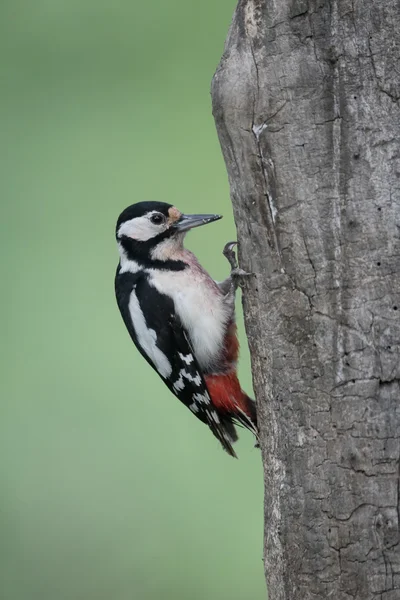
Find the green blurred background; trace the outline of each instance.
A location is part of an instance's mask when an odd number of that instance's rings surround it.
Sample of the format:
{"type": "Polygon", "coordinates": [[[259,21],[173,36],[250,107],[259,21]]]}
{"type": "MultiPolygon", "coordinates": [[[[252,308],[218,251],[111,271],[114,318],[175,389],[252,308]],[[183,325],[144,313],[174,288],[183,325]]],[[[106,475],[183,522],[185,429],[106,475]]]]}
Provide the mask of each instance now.
{"type": "MultiPolygon", "coordinates": [[[[187,212],[222,212],[225,220],[191,233],[186,241],[216,278],[224,278],[228,267],[220,253],[224,243],[235,237],[227,179],[211,112],[209,83],[221,54],[236,0],[189,2],[182,0],[143,2],[135,0],[0,0],[1,163],[2,353],[0,441],[0,599],[5,600],[257,600],[265,597],[262,563],[262,477],[260,459],[251,435],[243,432],[238,447],[240,461],[230,460],[207,429],[176,401],[137,353],[123,325],[114,300],[113,281],[117,258],[113,229],[118,214],[127,204],[146,199],[166,200],[187,212]]],[[[244,389],[252,390],[246,340],[241,325],[242,359],[240,370],[244,389]]]]}

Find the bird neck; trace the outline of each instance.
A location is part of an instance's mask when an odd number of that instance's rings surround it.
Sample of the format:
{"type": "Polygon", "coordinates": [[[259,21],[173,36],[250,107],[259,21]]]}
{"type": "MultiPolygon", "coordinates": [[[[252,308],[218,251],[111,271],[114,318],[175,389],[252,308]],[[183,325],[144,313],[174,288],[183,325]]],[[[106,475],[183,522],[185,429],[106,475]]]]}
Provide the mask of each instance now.
{"type": "MultiPolygon", "coordinates": [[[[170,248],[167,250],[161,248],[158,253],[157,249],[163,242],[155,246],[151,246],[145,243],[139,242],[126,238],[119,241],[118,247],[120,258],[120,266],[121,272],[130,272],[135,273],[141,270],[148,269],[158,269],[176,271],[184,270],[187,266],[180,251],[173,253],[170,248]]],[[[184,251],[182,244],[180,249],[184,251]]]]}

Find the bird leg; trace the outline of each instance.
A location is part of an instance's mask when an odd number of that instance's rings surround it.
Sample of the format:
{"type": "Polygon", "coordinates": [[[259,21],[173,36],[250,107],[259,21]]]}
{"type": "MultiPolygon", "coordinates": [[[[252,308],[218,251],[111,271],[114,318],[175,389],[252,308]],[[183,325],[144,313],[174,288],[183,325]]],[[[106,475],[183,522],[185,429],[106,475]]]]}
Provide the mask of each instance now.
{"type": "Polygon", "coordinates": [[[235,240],[234,242],[229,242],[225,245],[223,250],[223,254],[228,261],[231,267],[230,279],[235,291],[239,285],[243,282],[243,278],[248,277],[254,275],[253,273],[249,273],[245,271],[238,266],[236,255],[234,248],[237,244],[235,240]]]}
{"type": "Polygon", "coordinates": [[[235,293],[241,282],[241,279],[247,276],[251,276],[253,273],[248,273],[238,267],[238,265],[235,251],[234,250],[234,246],[237,245],[237,242],[228,242],[224,247],[223,254],[228,261],[231,267],[231,272],[229,277],[223,281],[217,284],[222,293],[228,296],[232,295],[234,300],[235,293]]]}

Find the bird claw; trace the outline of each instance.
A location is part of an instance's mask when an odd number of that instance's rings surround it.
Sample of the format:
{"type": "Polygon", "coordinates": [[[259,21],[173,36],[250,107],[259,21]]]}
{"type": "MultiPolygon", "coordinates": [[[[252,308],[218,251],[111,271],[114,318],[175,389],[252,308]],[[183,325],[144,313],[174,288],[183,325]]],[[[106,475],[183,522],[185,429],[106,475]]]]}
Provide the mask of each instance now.
{"type": "Polygon", "coordinates": [[[232,249],[237,245],[236,241],[226,243],[223,250],[223,254],[228,261],[231,267],[232,271],[238,268],[238,265],[235,251],[232,249]]]}
{"type": "Polygon", "coordinates": [[[240,284],[242,279],[248,277],[254,275],[254,273],[249,273],[245,271],[238,266],[236,255],[234,248],[237,244],[235,240],[224,245],[223,254],[227,259],[231,267],[231,271],[230,276],[236,290],[240,284]]]}
{"type": "Polygon", "coordinates": [[[249,273],[239,268],[237,268],[232,270],[230,275],[233,286],[235,290],[239,287],[242,287],[244,283],[244,279],[256,275],[253,273],[249,273]]]}
{"type": "Polygon", "coordinates": [[[240,268],[236,268],[232,270],[230,274],[232,278],[240,279],[240,278],[253,276],[255,274],[247,272],[240,268]]]}

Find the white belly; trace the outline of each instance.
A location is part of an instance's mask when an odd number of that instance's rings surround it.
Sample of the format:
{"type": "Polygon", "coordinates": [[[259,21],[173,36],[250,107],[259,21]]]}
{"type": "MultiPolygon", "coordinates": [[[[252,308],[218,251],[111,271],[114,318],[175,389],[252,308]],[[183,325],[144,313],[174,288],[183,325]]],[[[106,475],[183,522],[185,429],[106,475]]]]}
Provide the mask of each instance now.
{"type": "Polygon", "coordinates": [[[231,309],[224,304],[223,297],[213,280],[204,272],[187,269],[183,271],[173,271],[149,270],[150,282],[160,292],[168,295],[173,299],[176,311],[184,327],[188,333],[196,358],[203,369],[209,367],[220,355],[227,324],[231,315],[231,309]]]}

